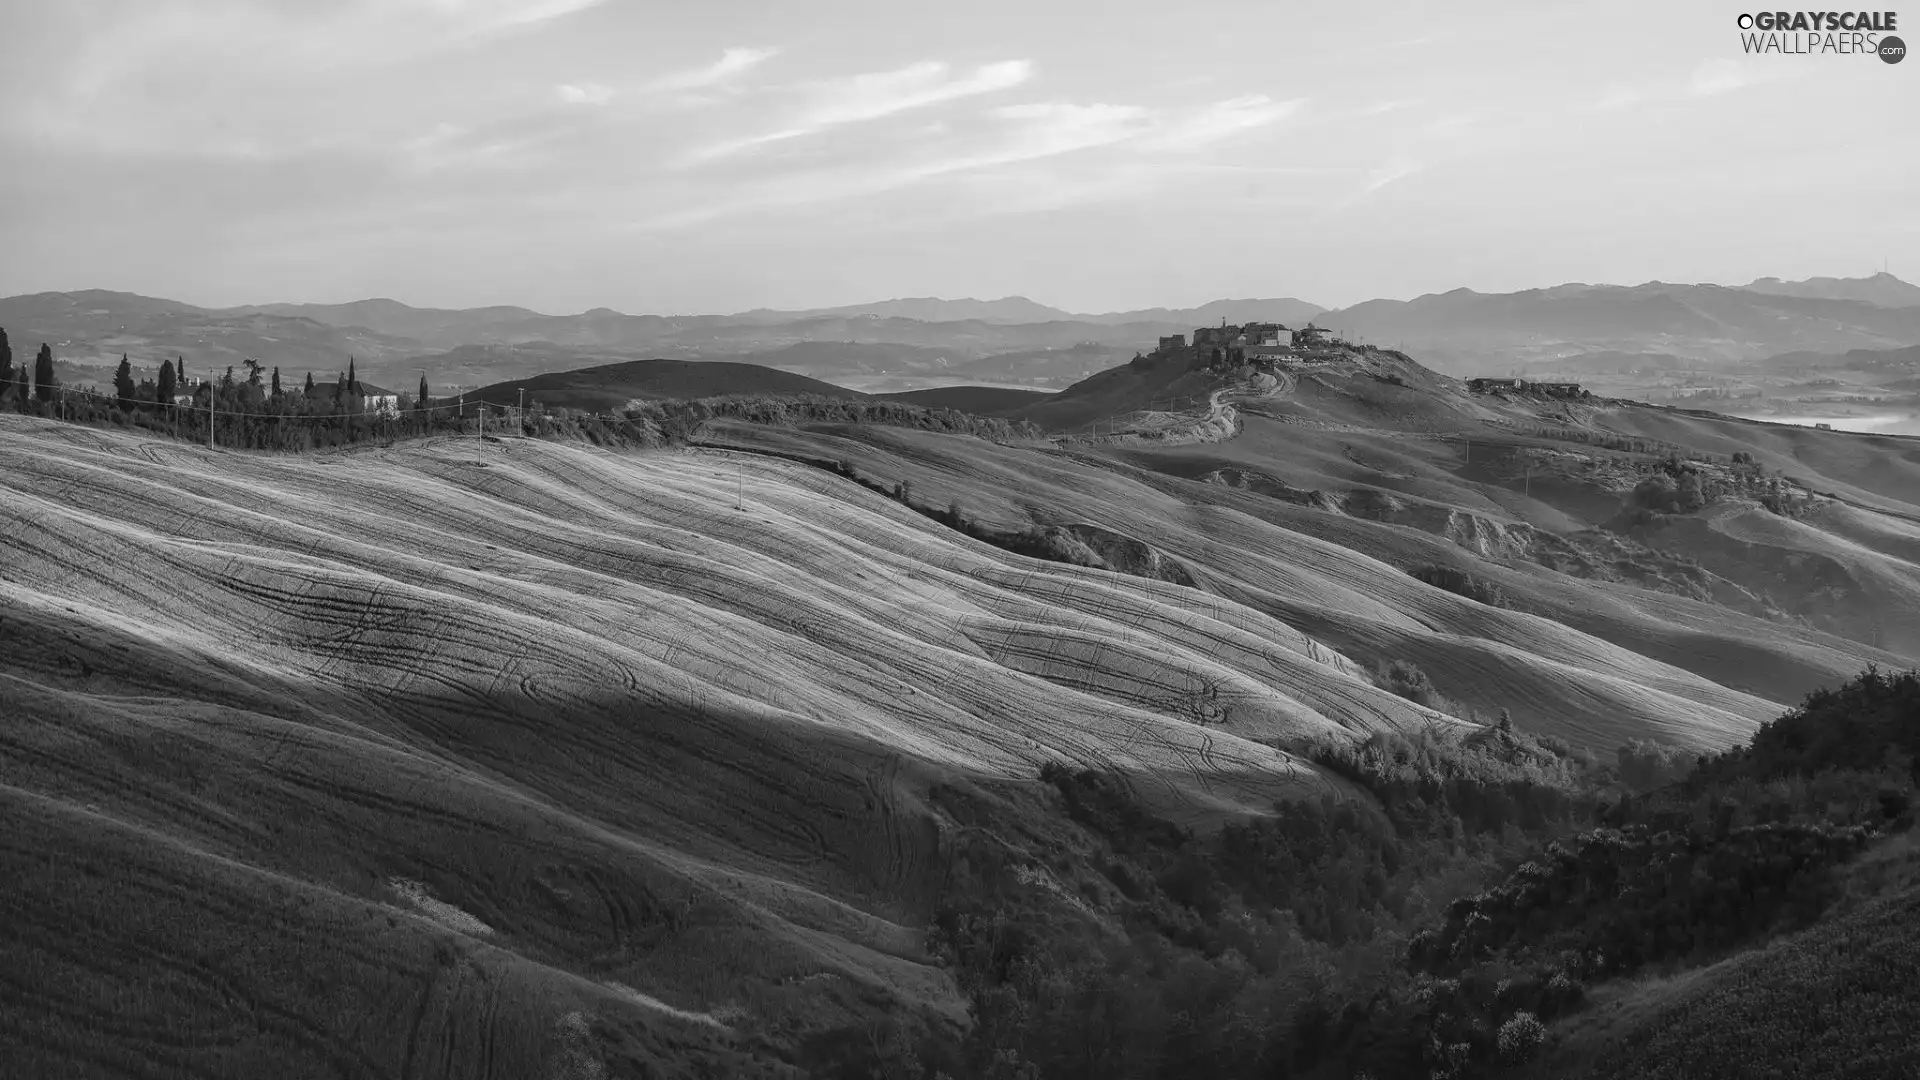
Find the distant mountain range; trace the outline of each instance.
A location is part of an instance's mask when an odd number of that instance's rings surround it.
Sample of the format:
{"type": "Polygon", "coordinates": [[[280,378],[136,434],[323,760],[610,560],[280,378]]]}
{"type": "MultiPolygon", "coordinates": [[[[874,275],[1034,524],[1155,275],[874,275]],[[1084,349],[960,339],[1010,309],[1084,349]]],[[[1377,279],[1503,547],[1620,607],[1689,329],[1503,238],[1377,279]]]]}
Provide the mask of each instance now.
{"type": "Polygon", "coordinates": [[[1777,278],[1761,278],[1743,287],[1748,291],[1787,296],[1853,300],[1885,306],[1920,306],[1920,287],[1906,282],[1889,273],[1882,272],[1866,278],[1856,279],[1817,277],[1798,282],[1784,282],[1777,278]]]}
{"type": "Polygon", "coordinates": [[[995,300],[912,298],[802,311],[757,310],[727,315],[634,315],[602,308],[567,316],[508,306],[456,310],[417,308],[384,298],[334,305],[285,303],[214,309],[132,294],[96,290],[25,295],[0,300],[0,321],[20,351],[46,340],[69,363],[103,365],[126,353],[142,365],[180,354],[192,367],[236,365],[249,355],[296,373],[335,371],[352,355],[368,380],[408,385],[423,369],[436,386],[465,387],[635,358],[722,359],[756,363],[819,377],[871,372],[965,374],[1005,378],[1078,375],[1155,347],[1158,337],[1224,321],[1317,322],[1350,339],[1404,348],[1431,366],[1457,374],[1504,369],[1596,351],[1663,355],[1695,362],[1754,360],[1782,353],[1897,348],[1920,343],[1920,288],[1885,273],[1858,279],[1759,280],[1741,287],[1653,282],[1635,286],[1570,284],[1498,295],[1462,289],[1405,300],[1373,300],[1335,311],[1292,298],[1220,300],[1198,306],[1077,315],[1018,296],[995,300]]]}
{"type": "Polygon", "coordinates": [[[993,300],[921,298],[898,299],[842,307],[792,311],[758,309],[733,317],[771,323],[824,317],[902,319],[930,322],[976,321],[990,324],[1011,325],[1064,322],[1114,326],[1141,323],[1163,323],[1191,326],[1262,320],[1286,323],[1303,322],[1329,309],[1293,298],[1217,300],[1196,308],[1174,309],[1164,307],[1098,314],[1074,313],[1016,296],[993,300]]]}
{"type": "Polygon", "coordinates": [[[1668,354],[1706,362],[1759,359],[1782,352],[1896,348],[1920,342],[1920,305],[1893,306],[1856,299],[1796,295],[1714,285],[1685,285],[1654,282],[1632,287],[1576,284],[1504,294],[1481,294],[1465,288],[1406,301],[1374,300],[1323,315],[1321,321],[1346,337],[1405,348],[1430,366],[1452,371],[1545,360],[1591,351],[1668,354]]]}

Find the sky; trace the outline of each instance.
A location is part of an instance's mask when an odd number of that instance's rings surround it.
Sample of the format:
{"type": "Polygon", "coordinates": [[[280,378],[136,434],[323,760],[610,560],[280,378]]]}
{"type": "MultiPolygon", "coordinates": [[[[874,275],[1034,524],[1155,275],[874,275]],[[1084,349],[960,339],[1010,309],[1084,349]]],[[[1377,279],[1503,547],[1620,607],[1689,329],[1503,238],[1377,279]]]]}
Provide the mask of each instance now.
{"type": "MultiPolygon", "coordinates": [[[[1285,0],[978,0],[944,5],[879,0],[0,0],[0,294],[91,288],[131,291],[209,306],[390,297],[418,306],[518,305],[560,314],[598,307],[661,314],[830,306],[901,296],[1026,296],[1076,312],[1191,305],[1222,297],[1291,296],[1330,306],[1468,287],[1493,293],[1569,282],[1746,281],[1761,276],[1920,274],[1920,60],[1888,66],[1872,55],[1744,55],[1734,3],[1310,3],[1285,0]]],[[[1920,9],[1899,31],[1920,42],[1920,9]]]]}

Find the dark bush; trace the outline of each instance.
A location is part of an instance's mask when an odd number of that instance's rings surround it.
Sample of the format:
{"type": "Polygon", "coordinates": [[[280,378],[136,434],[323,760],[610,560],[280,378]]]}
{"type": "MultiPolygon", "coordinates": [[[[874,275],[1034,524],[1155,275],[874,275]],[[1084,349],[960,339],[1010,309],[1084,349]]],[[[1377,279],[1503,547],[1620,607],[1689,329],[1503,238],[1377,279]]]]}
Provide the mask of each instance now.
{"type": "Polygon", "coordinates": [[[1458,568],[1433,564],[1429,564],[1415,568],[1411,575],[1425,583],[1492,607],[1507,608],[1512,606],[1509,596],[1495,583],[1458,568]]]}

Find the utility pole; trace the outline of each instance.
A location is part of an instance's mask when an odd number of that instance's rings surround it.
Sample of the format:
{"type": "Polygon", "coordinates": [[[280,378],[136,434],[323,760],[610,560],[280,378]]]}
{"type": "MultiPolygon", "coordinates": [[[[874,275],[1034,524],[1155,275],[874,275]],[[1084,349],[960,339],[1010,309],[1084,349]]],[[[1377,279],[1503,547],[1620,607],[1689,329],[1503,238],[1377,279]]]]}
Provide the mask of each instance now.
{"type": "Polygon", "coordinates": [[[736,501],[736,510],[743,510],[744,467],[742,458],[736,457],[737,472],[736,501]]]}
{"type": "Polygon", "coordinates": [[[525,405],[524,401],[525,389],[523,385],[519,390],[519,405],[517,414],[516,414],[520,430],[519,434],[524,436],[525,416],[524,411],[525,405]]]}
{"type": "Polygon", "coordinates": [[[209,389],[209,419],[208,446],[210,450],[214,449],[214,429],[215,407],[217,387],[214,381],[214,368],[210,364],[208,385],[209,389]]]}

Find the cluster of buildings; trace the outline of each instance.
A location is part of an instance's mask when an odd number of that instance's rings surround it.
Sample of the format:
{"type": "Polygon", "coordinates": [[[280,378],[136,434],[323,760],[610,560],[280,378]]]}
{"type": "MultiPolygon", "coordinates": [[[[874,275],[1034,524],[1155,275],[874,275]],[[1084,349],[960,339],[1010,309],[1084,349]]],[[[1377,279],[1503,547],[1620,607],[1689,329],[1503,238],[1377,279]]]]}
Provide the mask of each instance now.
{"type": "Polygon", "coordinates": [[[1534,381],[1515,377],[1480,377],[1467,379],[1469,391],[1474,393],[1513,392],[1560,398],[1578,398],[1592,395],[1582,389],[1581,384],[1573,382],[1534,381]]]}
{"type": "Polygon", "coordinates": [[[1223,323],[1219,327],[1196,327],[1189,347],[1187,335],[1177,334],[1160,337],[1158,351],[1163,354],[1184,351],[1190,347],[1212,364],[1237,364],[1266,360],[1307,358],[1316,354],[1346,348],[1346,343],[1332,337],[1330,330],[1310,325],[1300,329],[1290,329],[1278,323],[1252,322],[1236,326],[1223,323]]]}

